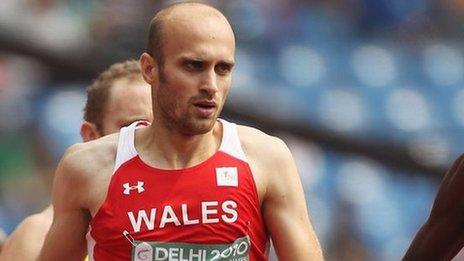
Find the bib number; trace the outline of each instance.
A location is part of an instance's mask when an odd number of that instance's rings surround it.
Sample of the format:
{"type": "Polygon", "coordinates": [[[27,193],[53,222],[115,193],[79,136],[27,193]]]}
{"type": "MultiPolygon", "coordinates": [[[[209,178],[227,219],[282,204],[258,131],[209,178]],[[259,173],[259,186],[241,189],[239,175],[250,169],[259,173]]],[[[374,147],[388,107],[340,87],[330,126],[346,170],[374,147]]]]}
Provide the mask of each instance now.
{"type": "Polygon", "coordinates": [[[248,235],[235,240],[232,244],[199,244],[177,243],[147,242],[135,241],[132,250],[132,260],[135,261],[215,261],[219,260],[234,261],[249,261],[250,242],[248,235]]]}

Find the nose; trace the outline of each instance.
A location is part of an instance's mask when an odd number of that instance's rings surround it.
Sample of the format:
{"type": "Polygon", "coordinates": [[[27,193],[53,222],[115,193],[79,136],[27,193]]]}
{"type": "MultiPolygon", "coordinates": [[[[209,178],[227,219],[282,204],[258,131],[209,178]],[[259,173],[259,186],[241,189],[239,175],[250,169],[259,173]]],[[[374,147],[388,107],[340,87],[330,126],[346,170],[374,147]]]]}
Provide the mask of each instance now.
{"type": "Polygon", "coordinates": [[[208,70],[204,72],[202,81],[201,82],[200,91],[205,92],[210,96],[214,96],[218,90],[217,80],[217,76],[213,67],[211,70],[208,70]]]}

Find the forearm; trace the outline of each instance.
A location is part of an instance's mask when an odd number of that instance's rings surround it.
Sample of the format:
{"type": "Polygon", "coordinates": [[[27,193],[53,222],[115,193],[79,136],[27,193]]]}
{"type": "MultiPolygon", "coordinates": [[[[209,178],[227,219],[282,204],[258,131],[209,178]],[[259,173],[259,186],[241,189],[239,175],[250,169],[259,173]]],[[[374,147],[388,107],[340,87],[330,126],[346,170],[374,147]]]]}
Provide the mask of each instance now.
{"type": "Polygon", "coordinates": [[[323,260],[323,256],[320,244],[319,243],[313,230],[311,229],[304,229],[300,226],[301,227],[296,227],[290,228],[289,233],[280,233],[271,235],[277,255],[279,260],[312,261],[319,261],[323,260]]]}
{"type": "Polygon", "coordinates": [[[289,260],[316,261],[323,260],[322,250],[314,230],[307,214],[307,209],[303,206],[299,206],[295,208],[288,208],[291,204],[290,203],[281,205],[279,204],[272,206],[267,205],[262,209],[265,216],[266,227],[268,227],[270,235],[272,239],[279,260],[289,260]]]}
{"type": "Polygon", "coordinates": [[[462,226],[462,222],[456,222],[450,219],[442,218],[442,219],[432,222],[427,221],[421,228],[414,239],[402,261],[429,260],[449,260],[455,256],[464,245],[464,227],[462,226]]]}

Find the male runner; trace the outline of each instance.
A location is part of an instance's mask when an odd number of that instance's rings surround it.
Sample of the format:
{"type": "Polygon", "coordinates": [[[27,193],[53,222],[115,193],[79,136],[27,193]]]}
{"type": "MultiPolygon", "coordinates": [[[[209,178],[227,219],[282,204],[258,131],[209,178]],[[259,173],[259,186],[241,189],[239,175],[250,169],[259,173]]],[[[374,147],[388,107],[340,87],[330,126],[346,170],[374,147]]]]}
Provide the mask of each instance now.
{"type": "Polygon", "coordinates": [[[403,259],[404,261],[425,260],[464,260],[463,256],[464,252],[463,248],[464,244],[464,153],[455,161],[450,169],[446,174],[440,186],[429,217],[425,224],[421,227],[403,259]]]}
{"type": "Polygon", "coordinates": [[[230,89],[235,50],[235,38],[230,25],[224,15],[216,9],[200,3],[182,3],[170,6],[157,13],[151,22],[147,54],[143,53],[140,60],[144,79],[152,87],[153,125],[142,128],[136,123],[122,129],[119,135],[112,135],[84,144],[77,144],[68,149],[57,169],[53,191],[54,219],[41,253],[41,260],[80,260],[85,253],[86,235],[89,258],[97,260],[215,260],[267,260],[269,241],[271,237],[280,260],[322,260],[322,253],[309,219],[302,186],[290,151],[280,139],[269,136],[256,129],[237,125],[218,118],[230,89]],[[90,223],[90,233],[86,232],[90,223]]]}
{"type": "MultiPolygon", "coordinates": [[[[107,134],[118,132],[121,127],[128,125],[134,121],[139,120],[151,121],[151,110],[150,89],[149,85],[145,83],[141,75],[140,67],[137,61],[132,60],[114,64],[101,74],[87,89],[87,100],[84,112],[84,121],[81,126],[81,136],[84,142],[96,139],[107,134]]],[[[0,255],[0,260],[19,260],[23,261],[32,260],[37,260],[46,235],[52,223],[53,215],[53,209],[50,205],[42,212],[28,217],[19,225],[9,238],[4,249],[0,255]]]]}

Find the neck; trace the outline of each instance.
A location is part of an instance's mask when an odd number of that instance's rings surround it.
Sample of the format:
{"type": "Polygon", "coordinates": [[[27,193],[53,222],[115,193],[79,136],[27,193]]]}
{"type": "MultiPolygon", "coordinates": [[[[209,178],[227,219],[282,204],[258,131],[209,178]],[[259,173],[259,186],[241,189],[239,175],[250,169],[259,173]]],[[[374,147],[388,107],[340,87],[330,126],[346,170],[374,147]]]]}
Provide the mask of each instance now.
{"type": "Polygon", "coordinates": [[[218,149],[221,143],[222,131],[221,123],[216,122],[213,128],[207,133],[196,135],[186,135],[176,130],[174,130],[160,123],[160,124],[154,122],[151,126],[140,131],[140,135],[136,135],[136,146],[140,157],[147,163],[152,166],[163,169],[181,169],[194,166],[204,161],[213,155],[218,149]]]}

